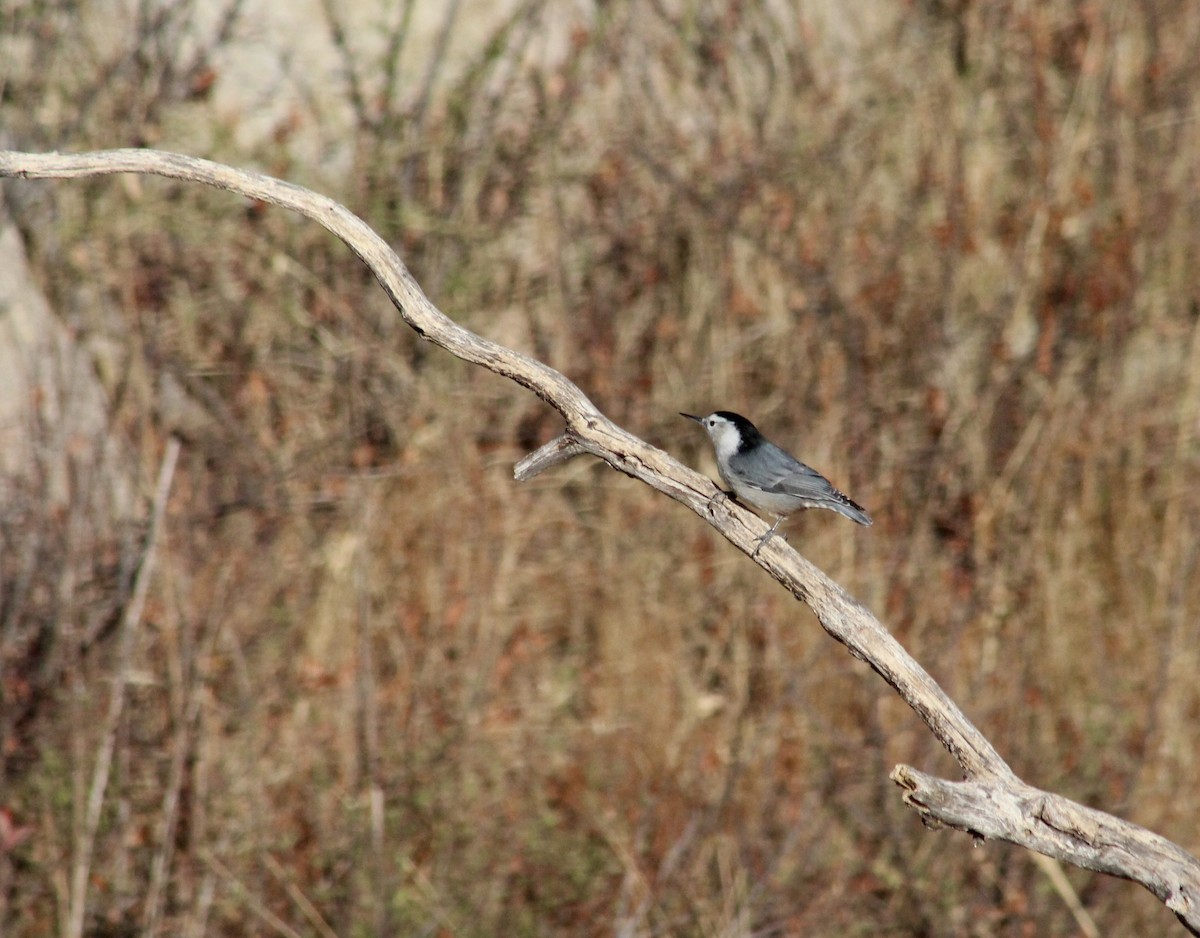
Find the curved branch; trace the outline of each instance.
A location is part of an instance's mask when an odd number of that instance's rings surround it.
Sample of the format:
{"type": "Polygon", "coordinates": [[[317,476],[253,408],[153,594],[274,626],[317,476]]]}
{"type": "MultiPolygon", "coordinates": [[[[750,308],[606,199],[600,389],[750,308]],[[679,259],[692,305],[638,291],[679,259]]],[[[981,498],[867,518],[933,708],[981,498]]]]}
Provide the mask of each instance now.
{"type": "MultiPolygon", "coordinates": [[[[986,837],[1006,840],[1086,869],[1101,871],[1139,882],[1161,899],[1194,934],[1200,934],[1200,862],[1171,842],[1140,827],[1024,784],[945,692],[870,613],[825,574],[776,537],[753,558],[795,596],[810,607],[826,631],[874,669],[907,702],[960,764],[967,782],[957,783],[934,779],[907,766],[898,766],[892,778],[906,789],[905,800],[927,819],[986,837]]],[[[295,185],[205,160],[152,150],[116,150],[73,155],[0,152],[0,177],[67,178],[131,172],[153,174],[214,187],[297,211],[341,238],[370,268],[406,323],[424,338],[460,358],[507,377],[538,395],[565,418],[567,433],[520,462],[515,475],[521,480],[582,453],[594,455],[618,470],[687,505],[748,556],[766,529],[764,521],[728,500],[714,500],[715,486],[707,479],[608,420],[574,383],[542,362],[477,335],[453,322],[433,305],[389,245],[353,213],[331,199],[295,185]]]]}

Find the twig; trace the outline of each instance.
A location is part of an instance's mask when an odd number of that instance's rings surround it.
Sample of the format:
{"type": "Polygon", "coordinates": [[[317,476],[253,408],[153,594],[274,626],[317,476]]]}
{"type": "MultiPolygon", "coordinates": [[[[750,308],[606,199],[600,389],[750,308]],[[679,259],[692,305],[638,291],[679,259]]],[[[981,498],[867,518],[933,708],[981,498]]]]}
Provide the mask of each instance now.
{"type": "Polygon", "coordinates": [[[208,849],[203,849],[201,855],[204,862],[233,888],[234,892],[243,900],[251,911],[276,932],[288,938],[303,938],[298,932],[268,908],[246,887],[244,883],[208,849]]]}
{"type": "Polygon", "coordinates": [[[168,496],[180,448],[180,442],[172,437],[168,442],[160,469],[153,504],[150,529],[147,537],[143,560],[136,579],[133,592],[122,621],[113,684],[89,791],[83,827],[78,838],[73,864],[70,891],[70,916],[66,933],[71,938],[82,938],[88,883],[96,835],[104,802],[117,735],[124,705],[126,685],[132,662],[132,654],[148,591],[168,496]]]}
{"type": "Polygon", "coordinates": [[[1100,932],[1091,916],[1083,905],[1076,890],[1071,885],[1058,861],[1042,854],[1034,854],[1034,860],[1067,906],[1085,938],[1100,938],[1100,932]]]}
{"type": "Polygon", "coordinates": [[[311,901],[295,883],[277,859],[270,852],[264,852],[263,860],[269,871],[284,887],[287,892],[316,930],[324,938],[339,938],[336,933],[311,901]]]}

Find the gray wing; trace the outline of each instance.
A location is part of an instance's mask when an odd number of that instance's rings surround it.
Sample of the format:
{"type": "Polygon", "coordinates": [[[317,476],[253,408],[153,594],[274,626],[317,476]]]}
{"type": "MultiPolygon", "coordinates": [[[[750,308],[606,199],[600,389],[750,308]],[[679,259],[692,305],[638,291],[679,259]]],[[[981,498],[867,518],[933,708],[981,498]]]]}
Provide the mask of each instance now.
{"type": "Polygon", "coordinates": [[[869,525],[873,522],[862,508],[838,490],[822,475],[773,444],[765,441],[750,454],[736,454],[729,460],[731,472],[744,482],[769,495],[786,496],[797,499],[806,507],[820,507],[836,511],[861,524],[869,525]]]}
{"type": "Polygon", "coordinates": [[[766,442],[758,447],[754,455],[754,473],[760,487],[766,490],[806,498],[820,499],[830,497],[837,492],[833,485],[822,475],[773,444],[766,442]]]}

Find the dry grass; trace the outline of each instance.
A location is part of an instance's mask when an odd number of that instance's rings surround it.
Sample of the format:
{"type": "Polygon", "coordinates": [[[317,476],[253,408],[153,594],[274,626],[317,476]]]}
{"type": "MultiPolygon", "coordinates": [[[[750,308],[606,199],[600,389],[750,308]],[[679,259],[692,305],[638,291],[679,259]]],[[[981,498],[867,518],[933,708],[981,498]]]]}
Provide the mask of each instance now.
{"type": "MultiPolygon", "coordinates": [[[[434,302],[472,328],[541,356],[580,383],[619,422],[699,466],[706,444],[675,411],[743,410],[870,508],[878,523],[867,533],[826,514],[795,521],[790,540],[872,607],[1031,782],[1144,823],[1195,851],[1200,579],[1195,578],[1200,389],[1199,11],[1189,4],[1107,2],[877,4],[870,24],[763,0],[739,4],[616,0],[589,18],[563,2],[527,3],[469,68],[439,73],[432,97],[347,94],[354,131],[339,143],[353,175],[296,161],[290,134],[322,135],[308,114],[254,154],[237,149],[195,83],[203,68],[148,60],[89,86],[70,38],[41,23],[40,72],[5,75],[0,117],[22,146],[160,145],[268,167],[339,196],[395,241],[434,302]],[[53,84],[91,116],[35,126],[20,115],[53,84]]],[[[895,761],[951,770],[913,716],[754,568],[680,508],[598,467],[578,465],[524,487],[511,482],[511,463],[557,430],[543,404],[398,332],[379,292],[339,244],[293,219],[166,183],[101,181],[6,189],[51,298],[103,358],[120,434],[143,458],[147,495],[168,432],[184,438],[97,843],[86,918],[90,934],[971,935],[1071,934],[1072,915],[1027,854],[920,828],[886,778],[895,761]]],[[[89,609],[113,617],[136,552],[129,539],[88,547],[66,537],[69,517],[44,517],[6,497],[2,573],[11,583],[23,545],[38,531],[42,590],[4,591],[3,702],[25,701],[21,724],[5,723],[0,805],[34,833],[0,861],[0,928],[18,937],[64,931],[66,886],[113,667],[111,643],[80,639],[89,609]],[[64,567],[88,584],[64,604],[53,582],[64,567]]],[[[1104,934],[1156,933],[1172,921],[1152,897],[1123,882],[1067,871],[1104,934]]]]}

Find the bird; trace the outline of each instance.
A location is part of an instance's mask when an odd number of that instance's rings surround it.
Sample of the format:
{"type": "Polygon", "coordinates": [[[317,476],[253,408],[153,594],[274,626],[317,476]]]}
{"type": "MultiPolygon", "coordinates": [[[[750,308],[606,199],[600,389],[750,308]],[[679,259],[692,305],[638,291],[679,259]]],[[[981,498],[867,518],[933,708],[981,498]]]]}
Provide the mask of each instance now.
{"type": "Polygon", "coordinates": [[[873,522],[869,514],[859,505],[837,489],[822,475],[764,437],[751,421],[739,414],[727,411],[717,411],[702,417],[680,412],[682,416],[698,423],[706,430],[714,449],[720,476],[738,499],[775,517],[774,526],[760,538],[753,555],[773,536],[783,520],[799,510],[817,508],[832,510],[862,525],[870,526],[873,522]]]}

